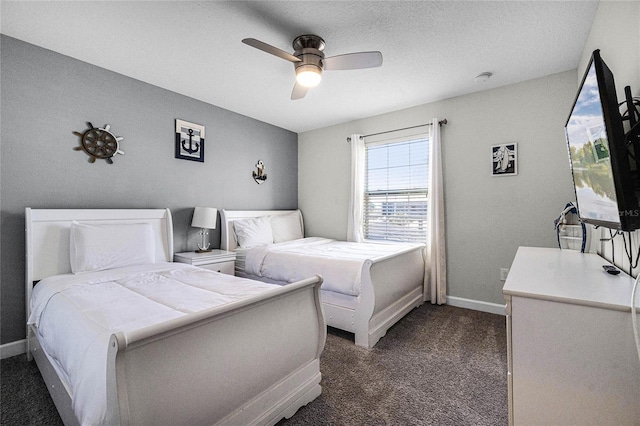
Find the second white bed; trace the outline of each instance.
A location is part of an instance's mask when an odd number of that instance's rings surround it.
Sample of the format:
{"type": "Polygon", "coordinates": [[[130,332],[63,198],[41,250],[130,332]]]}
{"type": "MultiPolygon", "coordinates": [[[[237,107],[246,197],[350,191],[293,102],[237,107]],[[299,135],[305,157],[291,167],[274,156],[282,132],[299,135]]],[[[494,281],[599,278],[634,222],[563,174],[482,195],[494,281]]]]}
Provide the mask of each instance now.
{"type": "Polygon", "coordinates": [[[356,345],[372,348],[389,328],[415,307],[423,303],[425,274],[424,245],[380,242],[364,243],[347,242],[315,237],[304,238],[302,215],[300,211],[236,211],[222,210],[221,214],[223,225],[222,229],[221,248],[237,253],[236,275],[266,282],[283,285],[296,281],[299,276],[320,275],[324,278],[321,293],[323,309],[327,325],[354,333],[356,345]]]}
{"type": "Polygon", "coordinates": [[[417,245],[411,244],[359,243],[340,241],[318,237],[309,237],[291,241],[259,246],[248,249],[237,248],[236,252],[240,260],[236,273],[241,276],[267,278],[277,283],[292,283],[308,276],[319,275],[323,277],[322,290],[356,297],[360,295],[362,281],[361,277],[363,263],[368,260],[375,262],[386,257],[393,256],[416,249],[417,245]]]}

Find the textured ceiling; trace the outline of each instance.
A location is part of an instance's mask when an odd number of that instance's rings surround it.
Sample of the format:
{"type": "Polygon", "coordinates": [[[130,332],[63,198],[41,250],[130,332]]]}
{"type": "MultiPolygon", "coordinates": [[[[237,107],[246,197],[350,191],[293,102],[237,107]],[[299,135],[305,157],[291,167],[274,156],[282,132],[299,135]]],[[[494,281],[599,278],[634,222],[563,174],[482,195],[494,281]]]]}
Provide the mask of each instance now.
{"type": "Polygon", "coordinates": [[[309,1],[220,1],[202,2],[180,1],[80,1],[1,1],[1,33],[120,73],[295,132],[301,132],[574,69],[578,64],[597,6],[593,1],[337,1],[331,2],[309,1]],[[291,63],[242,44],[242,38],[255,38],[292,53],[291,41],[299,34],[318,34],[325,39],[327,56],[359,51],[380,50],[385,58],[381,68],[325,72],[320,86],[310,90],[304,100],[290,101],[294,78],[294,69],[291,63]],[[474,83],[474,76],[486,71],[494,74],[486,83],[474,83]]]}

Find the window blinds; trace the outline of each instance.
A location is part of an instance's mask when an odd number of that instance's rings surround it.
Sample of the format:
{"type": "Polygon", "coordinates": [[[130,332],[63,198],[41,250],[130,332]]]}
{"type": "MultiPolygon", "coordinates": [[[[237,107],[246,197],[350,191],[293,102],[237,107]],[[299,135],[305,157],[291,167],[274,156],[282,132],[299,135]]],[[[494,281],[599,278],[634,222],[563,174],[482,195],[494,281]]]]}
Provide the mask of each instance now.
{"type": "Polygon", "coordinates": [[[428,140],[425,136],[408,140],[367,145],[365,149],[365,179],[363,217],[363,231],[365,239],[426,243],[427,234],[427,216],[428,208],[427,199],[429,152],[428,140]]]}

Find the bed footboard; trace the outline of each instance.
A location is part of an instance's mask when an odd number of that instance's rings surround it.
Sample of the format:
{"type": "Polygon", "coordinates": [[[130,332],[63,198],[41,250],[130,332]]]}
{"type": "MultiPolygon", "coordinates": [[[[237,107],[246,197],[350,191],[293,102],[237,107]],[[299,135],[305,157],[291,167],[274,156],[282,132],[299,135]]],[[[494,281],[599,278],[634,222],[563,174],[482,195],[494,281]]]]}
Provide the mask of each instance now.
{"type": "Polygon", "coordinates": [[[420,247],[396,256],[392,256],[375,262],[367,261],[363,267],[362,275],[361,299],[355,314],[355,343],[359,346],[371,348],[386,334],[387,330],[410,311],[423,303],[423,297],[425,278],[424,250],[420,247]]]}
{"type": "Polygon", "coordinates": [[[315,277],[280,288],[264,297],[238,302],[128,334],[113,334],[110,341],[107,374],[107,419],[109,424],[192,424],[276,424],[281,418],[292,416],[297,409],[321,395],[319,357],[324,347],[326,330],[319,297],[321,278],[315,277]]]}

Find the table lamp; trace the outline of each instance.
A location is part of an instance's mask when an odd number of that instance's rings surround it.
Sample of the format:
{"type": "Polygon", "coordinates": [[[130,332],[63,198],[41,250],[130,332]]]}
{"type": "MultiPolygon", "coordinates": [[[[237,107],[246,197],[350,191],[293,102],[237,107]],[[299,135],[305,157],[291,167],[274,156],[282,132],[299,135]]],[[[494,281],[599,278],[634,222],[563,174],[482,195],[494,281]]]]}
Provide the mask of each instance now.
{"type": "Polygon", "coordinates": [[[192,220],[191,226],[201,228],[200,234],[202,238],[202,245],[198,245],[197,253],[208,252],[212,250],[209,248],[210,244],[206,240],[206,235],[208,235],[208,229],[216,229],[217,213],[217,208],[201,207],[195,207],[192,220]]]}

